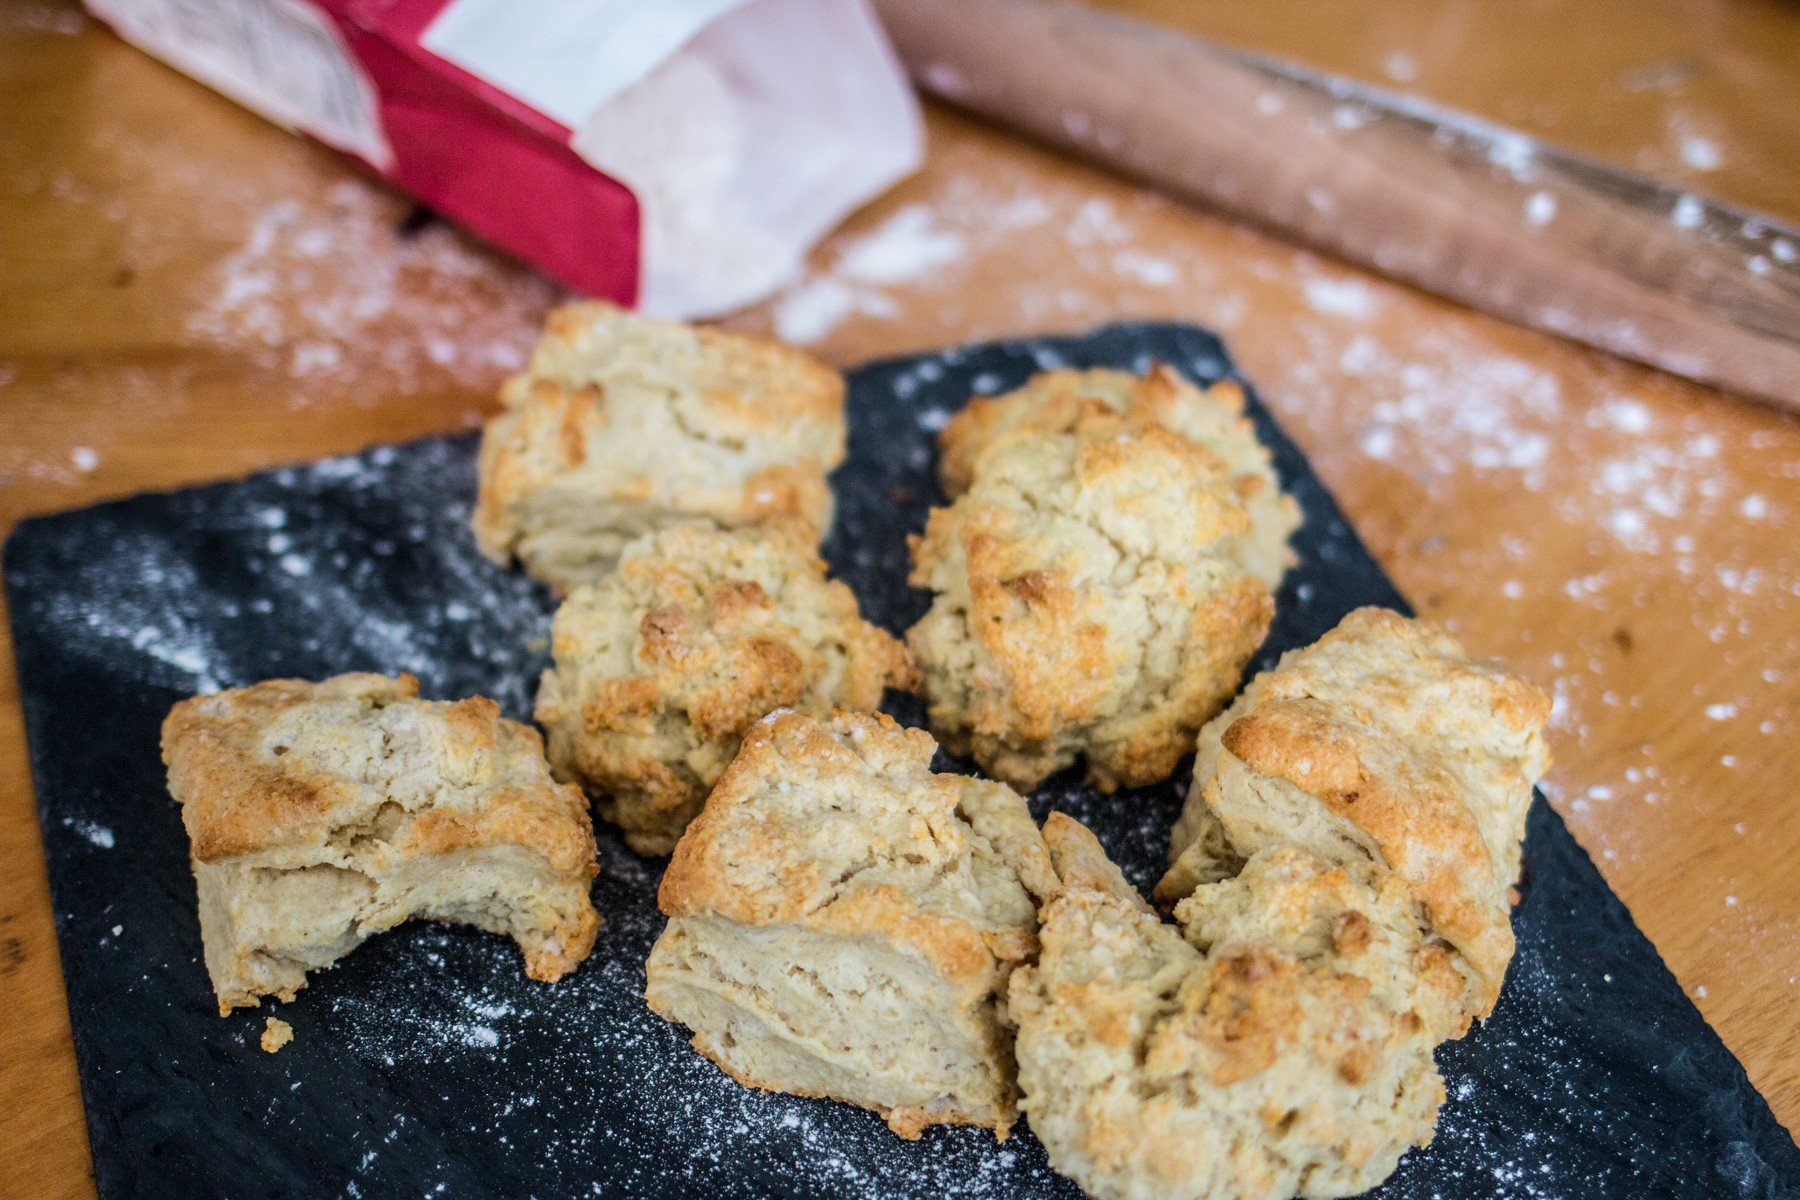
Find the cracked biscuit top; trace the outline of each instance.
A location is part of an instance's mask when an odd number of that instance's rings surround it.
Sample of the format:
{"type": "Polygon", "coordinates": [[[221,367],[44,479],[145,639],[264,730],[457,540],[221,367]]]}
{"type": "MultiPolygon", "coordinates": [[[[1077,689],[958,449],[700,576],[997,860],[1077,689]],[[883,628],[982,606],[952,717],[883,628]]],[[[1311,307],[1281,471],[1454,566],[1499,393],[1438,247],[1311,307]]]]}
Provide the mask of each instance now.
{"type": "Polygon", "coordinates": [[[876,1111],[900,1137],[912,1139],[933,1124],[974,1124],[1006,1137],[1016,1114],[1011,1041],[1004,1014],[1006,979],[1036,951],[1036,904],[1053,882],[1046,847],[1023,799],[1002,783],[932,772],[933,739],[879,714],[789,712],[773,715],[750,731],[739,754],[681,840],[660,885],[659,905],[669,919],[646,964],[646,999],[652,1010],[693,1030],[692,1045],[740,1082],[760,1089],[834,1098],[876,1111]]]}
{"type": "Polygon", "coordinates": [[[416,678],[350,673],[321,682],[277,679],[176,704],[163,727],[163,749],[172,794],[179,803],[197,864],[253,855],[267,866],[329,862],[348,854],[342,831],[381,828],[391,854],[439,854],[465,847],[510,845],[533,851],[558,872],[591,873],[594,851],[585,801],[577,789],[552,782],[536,731],[500,717],[496,703],[481,696],[451,703],[419,700],[416,678]]]}
{"type": "Polygon", "coordinates": [[[1061,891],[1043,907],[1039,959],[1011,975],[1009,1012],[1016,1023],[1022,1107],[1055,1167],[1100,1200],[1147,1200],[1154,1197],[1262,1200],[1358,1194],[1390,1174],[1407,1148],[1429,1142],[1444,1092],[1432,1048],[1457,1031],[1456,980],[1441,948],[1423,943],[1404,891],[1292,849],[1265,852],[1234,878],[1207,885],[1176,909],[1177,925],[1162,921],[1125,881],[1086,828],[1056,812],[1043,828],[1061,891]]]}
{"type": "Polygon", "coordinates": [[[884,714],[782,712],[756,726],[679,844],[659,887],[659,907],[670,918],[713,914],[749,926],[791,924],[826,933],[879,936],[918,952],[945,977],[988,977],[998,962],[1017,961],[1034,945],[1036,901],[1053,884],[1041,838],[1022,799],[1001,783],[930,771],[934,740],[922,730],[903,728],[884,714]]]}
{"type": "Polygon", "coordinates": [[[1541,690],[1492,664],[1472,659],[1443,630],[1380,608],[1356,610],[1316,644],[1290,652],[1249,684],[1233,706],[1205,727],[1197,740],[1194,785],[1171,840],[1172,867],[1157,892],[1171,902],[1270,845],[1297,845],[1333,862],[1374,865],[1402,881],[1438,937],[1456,949],[1472,975],[1469,1010],[1476,1017],[1490,1010],[1514,947],[1509,911],[1532,787],[1549,765],[1543,734],[1551,702],[1541,690]]]}
{"type": "Polygon", "coordinates": [[[953,498],[970,488],[984,457],[998,446],[1019,438],[1032,439],[1070,430],[1086,408],[1098,403],[1133,425],[1159,424],[1206,447],[1226,465],[1232,490],[1243,504],[1249,521],[1233,553],[1244,566],[1274,590],[1296,558],[1288,543],[1301,518],[1297,502],[1281,490],[1269,450],[1262,444],[1245,412],[1246,400],[1240,385],[1227,379],[1201,389],[1172,368],[1159,364],[1142,376],[1115,369],[1058,369],[1040,373],[1014,392],[974,399],[948,423],[940,436],[940,474],[945,493],[953,498]]]}
{"type": "Polygon", "coordinates": [[[561,591],[603,575],[623,545],[638,535],[680,520],[702,520],[726,528],[782,520],[803,524],[819,540],[831,524],[832,500],[825,476],[845,455],[844,382],[838,373],[797,350],[768,341],[634,315],[608,304],[583,302],[555,310],[525,372],[504,385],[504,411],[485,429],[473,528],[483,552],[503,564],[514,560],[561,591]]]}
{"type": "Polygon", "coordinates": [[[1226,464],[1205,447],[1163,426],[1133,422],[1102,404],[1090,403],[1066,431],[1002,441],[986,453],[970,487],[948,507],[934,510],[914,548],[912,583],[936,593],[930,611],[909,631],[908,644],[920,664],[933,730],[953,751],[970,754],[991,774],[1024,788],[1085,755],[1089,780],[1106,789],[1147,785],[1171,774],[1199,727],[1223,705],[1267,630],[1274,609],[1268,586],[1238,562],[1233,549],[1250,522],[1226,464]]]}
{"type": "Polygon", "coordinates": [[[873,710],[888,686],[910,687],[917,677],[905,648],[890,634],[862,619],[855,596],[844,583],[827,578],[824,564],[810,545],[783,527],[725,531],[688,523],[641,539],[625,551],[616,570],[598,584],[577,590],[555,615],[552,632],[553,664],[540,683],[536,716],[547,732],[550,760],[559,777],[575,780],[594,793],[603,817],[620,825],[634,850],[668,854],[752,725],[777,708],[873,710]]]}

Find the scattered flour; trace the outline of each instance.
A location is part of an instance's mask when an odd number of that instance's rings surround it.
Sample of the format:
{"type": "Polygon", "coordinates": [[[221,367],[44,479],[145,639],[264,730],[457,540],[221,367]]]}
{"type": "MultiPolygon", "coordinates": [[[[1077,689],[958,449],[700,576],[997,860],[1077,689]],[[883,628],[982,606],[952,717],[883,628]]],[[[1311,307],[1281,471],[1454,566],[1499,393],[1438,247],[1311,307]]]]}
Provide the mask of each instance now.
{"type": "MultiPolygon", "coordinates": [[[[70,816],[63,818],[62,825],[72,830],[95,847],[102,849],[113,849],[116,843],[115,835],[110,828],[88,819],[70,816]]],[[[115,934],[120,931],[115,929],[115,934]]]]}
{"type": "Polygon", "coordinates": [[[1722,164],[1722,155],[1716,143],[1707,138],[1691,134],[1681,136],[1679,144],[1681,159],[1690,168],[1700,171],[1716,171],[1722,164]]]}
{"type": "Polygon", "coordinates": [[[1645,148],[1662,160],[1663,174],[1708,173],[1716,171],[1725,165],[1727,156],[1722,137],[1718,114],[1706,112],[1680,104],[1665,107],[1663,115],[1666,141],[1664,145],[1674,151],[1671,157],[1666,149],[1658,152],[1645,148]]]}
{"type": "Polygon", "coordinates": [[[1352,340],[1336,366],[1348,374],[1387,381],[1382,390],[1394,398],[1375,402],[1361,444],[1371,457],[1387,460],[1403,458],[1412,472],[1449,478],[1469,468],[1515,472],[1519,486],[1535,491],[1546,485],[1545,467],[1551,447],[1548,435],[1535,427],[1561,414],[1559,383],[1522,360],[1498,357],[1472,359],[1435,351],[1450,349],[1426,333],[1416,361],[1402,361],[1370,338],[1352,340]]]}
{"type": "Polygon", "coordinates": [[[882,289],[896,285],[918,285],[962,258],[964,239],[937,226],[935,214],[925,205],[915,204],[897,211],[879,227],[844,246],[826,270],[812,274],[777,298],[772,309],[776,332],[786,341],[801,344],[815,344],[854,313],[883,318],[898,315],[896,304],[882,289]]]}
{"type": "Polygon", "coordinates": [[[821,339],[849,315],[866,307],[868,301],[844,281],[822,276],[785,293],[775,301],[773,311],[776,331],[783,340],[798,344],[811,344],[821,339]]]}
{"type": "Polygon", "coordinates": [[[1625,433],[1642,435],[1651,428],[1651,417],[1649,409],[1640,401],[1629,398],[1618,398],[1607,402],[1600,410],[1602,418],[1615,428],[1625,433]]]}
{"type": "Polygon", "coordinates": [[[1482,126],[1481,130],[1486,135],[1489,162],[1518,180],[1529,180],[1535,172],[1536,142],[1527,135],[1497,126],[1482,126]]]}
{"type": "MultiPolygon", "coordinates": [[[[1020,311],[1042,322],[1089,306],[1088,276],[1121,280],[1159,294],[1180,287],[1187,277],[1184,265],[1164,256],[1147,253],[1135,244],[1132,219],[1109,200],[1088,197],[1073,203],[1026,185],[995,187],[975,173],[958,173],[949,180],[938,197],[903,207],[870,232],[840,236],[837,246],[827,246],[824,263],[776,299],[770,310],[775,333],[787,340],[808,344],[822,341],[850,319],[898,317],[907,299],[920,293],[964,301],[971,263],[1020,237],[1049,238],[1070,282],[1020,298],[1020,311]]],[[[946,306],[938,318],[946,331],[955,330],[961,308],[946,306]]],[[[1157,199],[1146,196],[1141,203],[1161,205],[1157,199]]]]}
{"type": "Polygon", "coordinates": [[[837,271],[847,279],[863,283],[880,284],[908,281],[958,259],[963,252],[963,238],[936,226],[933,213],[924,204],[914,204],[901,209],[874,231],[848,246],[838,261],[837,271]]]}
{"type": "Polygon", "coordinates": [[[1400,83],[1410,83],[1418,79],[1419,69],[1417,61],[1409,54],[1397,50],[1388,52],[1384,59],[1383,66],[1385,74],[1394,81],[1400,83]]]}
{"type": "Polygon", "coordinates": [[[1113,268],[1122,277],[1152,286],[1165,287],[1174,283],[1178,276],[1177,268],[1167,259],[1132,250],[1119,250],[1112,255],[1113,268]]]}
{"type": "Polygon", "coordinates": [[[1302,288],[1308,303],[1318,312],[1362,320],[1366,320],[1375,314],[1379,306],[1375,293],[1367,284],[1351,279],[1331,279],[1315,278],[1306,281],[1302,288]]]}
{"type": "Polygon", "coordinates": [[[203,297],[187,324],[192,336],[253,361],[293,382],[286,402],[303,406],[322,392],[355,380],[361,391],[412,392],[431,385],[487,386],[523,365],[543,311],[560,295],[554,286],[522,272],[510,279],[464,235],[434,220],[407,231],[395,218],[395,198],[367,181],[346,178],[330,188],[319,203],[283,197],[257,213],[240,248],[221,261],[210,297],[203,297]]]}

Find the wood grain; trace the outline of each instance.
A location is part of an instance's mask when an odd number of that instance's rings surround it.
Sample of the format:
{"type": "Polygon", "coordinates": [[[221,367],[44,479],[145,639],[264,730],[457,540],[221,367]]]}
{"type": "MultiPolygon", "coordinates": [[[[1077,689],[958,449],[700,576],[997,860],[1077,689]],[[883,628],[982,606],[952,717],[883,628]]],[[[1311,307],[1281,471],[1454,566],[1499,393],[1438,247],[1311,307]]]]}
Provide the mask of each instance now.
{"type": "Polygon", "coordinates": [[[974,8],[954,0],[883,0],[879,8],[913,77],[930,93],[1036,138],[1410,283],[1489,312],[1789,409],[1800,410],[1800,232],[1773,218],[1699,196],[1485,121],[1309,68],[1233,50],[1163,27],[1064,0],[994,0],[974,8]]]}
{"type": "MultiPolygon", "coordinates": [[[[1800,423],[1374,278],[937,111],[927,168],[823,246],[791,294],[734,322],[744,328],[786,328],[838,363],[992,335],[1167,315],[1219,328],[1407,595],[1481,652],[1499,655],[1558,691],[1553,801],[1790,1130],[1800,1119],[1800,830],[1788,800],[1800,763],[1800,546],[1800,423]],[[930,272],[884,282],[856,274],[846,252],[922,222],[945,261],[930,272]]],[[[82,23],[67,4],[0,0],[0,492],[0,531],[27,515],[465,425],[489,409],[494,385],[553,295],[539,280],[466,240],[410,218],[412,205],[82,23]]],[[[1414,85],[1431,96],[1750,205],[1800,217],[1800,115],[1788,101],[1800,62],[1800,16],[1788,5],[1567,0],[1533,6],[1531,23],[1495,0],[1267,0],[1258,6],[1142,0],[1133,10],[1379,81],[1402,53],[1414,85]],[[1686,165],[1679,145],[1694,130],[1718,150],[1716,167],[1686,165]]],[[[0,1133],[5,1175],[44,1197],[91,1195],[82,1119],[10,660],[0,651],[0,1133]]]]}

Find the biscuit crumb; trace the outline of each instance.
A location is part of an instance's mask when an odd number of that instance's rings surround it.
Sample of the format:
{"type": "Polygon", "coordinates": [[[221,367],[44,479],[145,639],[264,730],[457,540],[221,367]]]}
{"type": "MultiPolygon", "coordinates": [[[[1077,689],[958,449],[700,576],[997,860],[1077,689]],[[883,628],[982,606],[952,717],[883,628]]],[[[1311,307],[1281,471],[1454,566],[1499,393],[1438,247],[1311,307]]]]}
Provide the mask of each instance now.
{"type": "Polygon", "coordinates": [[[280,1050],[293,1039],[293,1031],[290,1024],[278,1018],[272,1016],[267,1019],[260,1041],[261,1050],[272,1055],[280,1050]]]}

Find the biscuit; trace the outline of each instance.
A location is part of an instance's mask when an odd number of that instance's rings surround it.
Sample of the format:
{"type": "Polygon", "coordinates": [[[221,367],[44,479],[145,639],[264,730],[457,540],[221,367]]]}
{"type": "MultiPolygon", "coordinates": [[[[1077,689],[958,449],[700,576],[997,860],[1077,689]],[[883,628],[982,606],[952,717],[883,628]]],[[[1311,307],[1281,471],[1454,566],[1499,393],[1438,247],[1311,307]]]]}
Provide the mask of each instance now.
{"type": "Polygon", "coordinates": [[[1226,464],[1197,443],[1155,423],[1134,423],[1094,402],[1066,430],[1032,438],[1004,439],[984,454],[971,486],[949,506],[932,511],[923,537],[914,541],[912,583],[936,593],[930,609],[907,636],[920,667],[933,730],[953,752],[971,755],[990,774],[1025,789],[1084,755],[1088,779],[1104,790],[1145,785],[1167,777],[1192,747],[1194,734],[1227,700],[1268,629],[1274,607],[1268,586],[1237,561],[1232,550],[1249,525],[1226,464]]]}
{"type": "Polygon", "coordinates": [[[726,528],[789,520],[808,528],[816,544],[829,528],[833,502],[825,478],[845,453],[844,382],[838,373],[800,352],[776,343],[629,314],[608,304],[583,302],[554,311],[526,371],[503,387],[504,411],[487,425],[482,442],[473,529],[482,551],[502,565],[515,561],[560,592],[604,576],[624,546],[638,536],[683,520],[699,520],[726,528]]]}
{"type": "Polygon", "coordinates": [[[1430,625],[1375,607],[1355,611],[1316,644],[1290,652],[1251,682],[1231,708],[1207,725],[1197,740],[1194,783],[1172,838],[1171,869],[1157,889],[1159,898],[1172,903],[1201,883],[1226,877],[1260,849],[1295,845],[1334,865],[1375,864],[1404,882],[1434,934],[1454,949],[1468,980],[1468,1012],[1482,1017],[1491,1009],[1513,949],[1509,894],[1518,876],[1525,819],[1534,784],[1549,765],[1542,732],[1551,708],[1545,693],[1494,665],[1469,659],[1451,637],[1430,625]]]}
{"type": "Polygon", "coordinates": [[[1406,889],[1367,867],[1338,866],[1291,847],[1259,851],[1235,878],[1203,886],[1176,908],[1178,926],[1162,922],[1125,881],[1084,826],[1057,812],[1043,828],[1061,890],[1043,908],[1038,961],[1013,973],[1008,989],[1023,1108],[1054,1166],[1099,1200],[1266,1200],[1350,1195],[1368,1189],[1390,1174],[1407,1148],[1429,1142],[1444,1091],[1431,1051],[1456,1023],[1459,980],[1442,947],[1423,941],[1406,889]]]}
{"type": "Polygon", "coordinates": [[[659,889],[659,905],[670,921],[649,957],[647,999],[653,1011],[692,1030],[692,1045],[742,1084],[765,1090],[833,1098],[876,1111],[902,1137],[915,1138],[931,1124],[979,1124],[1005,1137],[1015,1117],[1012,1054],[1002,1003],[1010,971],[1035,953],[1036,903],[1054,883],[1042,840],[1021,797],[1002,784],[930,771],[934,741],[881,715],[789,713],[774,715],[755,729],[681,840],[659,889]]]}
{"type": "Polygon", "coordinates": [[[592,948],[599,920],[588,895],[597,856],[585,802],[578,789],[553,783],[535,730],[501,718],[493,701],[478,696],[453,703],[418,700],[416,679],[352,673],[319,682],[276,680],[180,702],[163,723],[162,746],[172,796],[181,804],[198,892],[204,957],[223,1014],[270,994],[289,1001],[306,982],[307,972],[329,966],[369,937],[413,917],[466,923],[516,940],[531,978],[551,982],[573,969],[592,948]]]}
{"type": "Polygon", "coordinates": [[[668,854],[735,753],[744,731],[777,708],[873,710],[887,686],[910,687],[917,677],[905,648],[891,635],[861,619],[856,598],[845,584],[828,579],[815,551],[784,528],[720,531],[690,523],[647,536],[627,547],[615,571],[597,584],[578,589],[558,610],[552,626],[553,666],[542,676],[535,715],[546,731],[550,763],[558,778],[577,782],[595,796],[601,817],[620,826],[628,843],[642,854],[668,854]]]}
{"type": "Polygon", "coordinates": [[[1019,438],[1037,438],[1071,429],[1085,407],[1098,402],[1135,424],[1159,423],[1206,447],[1228,466],[1232,488],[1244,504],[1250,523],[1234,553],[1243,566],[1275,590],[1296,559],[1288,541],[1302,519],[1297,503],[1281,489],[1270,455],[1245,413],[1246,401],[1240,385],[1225,379],[1202,390],[1167,365],[1158,365],[1142,376],[1115,369],[1060,369],[1043,372],[1012,393],[974,399],[946,425],[940,437],[940,478],[946,494],[953,498],[969,488],[981,460],[994,446],[1019,438]]]}

